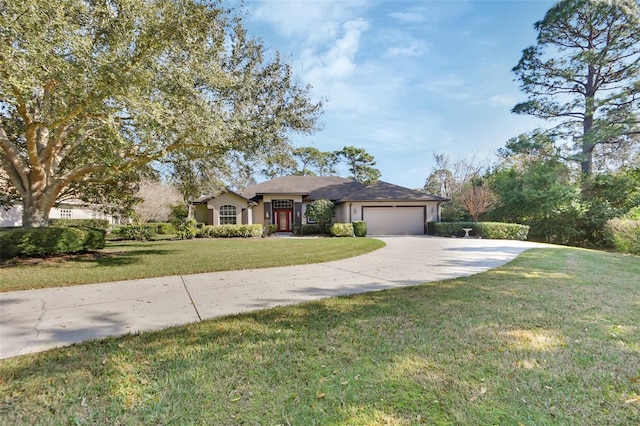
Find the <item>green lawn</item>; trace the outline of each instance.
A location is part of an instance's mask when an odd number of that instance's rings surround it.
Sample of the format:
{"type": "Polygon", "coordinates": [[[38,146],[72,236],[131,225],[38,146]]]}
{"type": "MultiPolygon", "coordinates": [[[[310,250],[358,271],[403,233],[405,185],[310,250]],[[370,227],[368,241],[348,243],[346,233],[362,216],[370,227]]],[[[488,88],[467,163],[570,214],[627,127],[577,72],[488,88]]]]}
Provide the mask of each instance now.
{"type": "Polygon", "coordinates": [[[92,342],[62,349],[0,361],[0,424],[52,424],[363,425],[460,424],[469,425],[640,425],[640,261],[638,257],[568,248],[529,250],[508,265],[475,276],[405,288],[337,298],[223,318],[162,331],[92,342]]]}
{"type": "Polygon", "coordinates": [[[99,252],[99,256],[89,255],[15,261],[3,264],[0,270],[0,291],[8,291],[61,286],[196,273],[282,266],[323,262],[357,256],[383,247],[384,243],[378,240],[367,238],[267,238],[263,239],[200,239],[179,241],[125,242],[108,242],[107,247],[99,252]]]}

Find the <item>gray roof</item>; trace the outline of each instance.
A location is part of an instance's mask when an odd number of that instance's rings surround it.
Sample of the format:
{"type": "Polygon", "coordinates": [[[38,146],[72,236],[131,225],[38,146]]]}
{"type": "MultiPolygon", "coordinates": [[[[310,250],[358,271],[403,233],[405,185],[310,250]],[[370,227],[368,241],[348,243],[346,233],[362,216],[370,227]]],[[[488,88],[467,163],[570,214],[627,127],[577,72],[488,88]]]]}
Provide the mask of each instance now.
{"type": "Polygon", "coordinates": [[[338,200],[352,193],[360,190],[367,185],[345,178],[333,176],[285,176],[283,177],[278,177],[262,183],[249,187],[241,193],[246,198],[251,199],[266,194],[300,195],[309,200],[325,199],[334,200],[338,200]]]}
{"type": "Polygon", "coordinates": [[[204,195],[193,201],[194,204],[205,204],[211,199],[225,193],[232,193],[248,201],[257,199],[266,194],[279,195],[300,195],[306,200],[327,199],[338,202],[371,201],[444,201],[448,199],[381,181],[368,185],[345,178],[333,176],[285,176],[276,178],[249,187],[240,193],[227,190],[211,195],[204,195]]]}
{"type": "Polygon", "coordinates": [[[211,195],[202,195],[198,198],[197,199],[192,201],[192,204],[205,204],[210,200],[219,196],[226,193],[230,193],[248,201],[250,200],[243,195],[233,191],[229,190],[223,190],[211,195]]]}
{"type": "Polygon", "coordinates": [[[445,201],[448,199],[419,191],[410,189],[382,181],[378,181],[365,187],[358,191],[349,194],[339,200],[340,202],[353,201],[445,201]]]}

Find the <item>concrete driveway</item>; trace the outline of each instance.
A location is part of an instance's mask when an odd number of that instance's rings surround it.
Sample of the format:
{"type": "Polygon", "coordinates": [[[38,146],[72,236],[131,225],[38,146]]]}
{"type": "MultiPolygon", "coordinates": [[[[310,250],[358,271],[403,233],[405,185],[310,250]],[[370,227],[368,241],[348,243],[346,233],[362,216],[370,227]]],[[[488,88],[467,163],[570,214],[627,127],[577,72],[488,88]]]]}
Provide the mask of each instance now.
{"type": "Polygon", "coordinates": [[[526,249],[543,245],[519,241],[442,238],[423,236],[391,237],[378,237],[387,244],[384,248],[358,257],[320,264],[166,277],[57,288],[0,293],[0,359],[46,350],[87,340],[148,330],[155,330],[221,316],[322,298],[419,284],[470,275],[505,264],[526,249]]]}

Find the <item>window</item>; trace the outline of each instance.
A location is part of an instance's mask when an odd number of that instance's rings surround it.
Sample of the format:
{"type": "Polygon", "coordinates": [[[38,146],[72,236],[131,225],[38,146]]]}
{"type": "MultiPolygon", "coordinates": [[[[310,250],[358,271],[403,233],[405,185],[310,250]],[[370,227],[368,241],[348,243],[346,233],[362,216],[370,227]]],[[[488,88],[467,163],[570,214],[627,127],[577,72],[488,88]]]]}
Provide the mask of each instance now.
{"type": "Polygon", "coordinates": [[[237,223],[236,207],[232,205],[222,205],[219,210],[219,221],[220,225],[235,224],[237,223]]]}
{"type": "Polygon", "coordinates": [[[60,218],[63,219],[71,219],[72,217],[72,210],[70,209],[60,209],[60,218]]]}
{"type": "Polygon", "coordinates": [[[272,203],[272,208],[275,209],[288,209],[293,207],[293,202],[290,200],[274,200],[272,203]]]}

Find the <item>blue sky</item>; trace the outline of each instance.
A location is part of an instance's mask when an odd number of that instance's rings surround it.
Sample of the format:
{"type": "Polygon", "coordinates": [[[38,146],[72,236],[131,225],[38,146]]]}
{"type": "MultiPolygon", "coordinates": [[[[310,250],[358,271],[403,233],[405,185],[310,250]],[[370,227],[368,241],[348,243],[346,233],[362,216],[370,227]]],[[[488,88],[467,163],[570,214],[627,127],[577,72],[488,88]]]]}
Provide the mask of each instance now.
{"type": "Polygon", "coordinates": [[[244,0],[244,10],[248,13],[245,24],[252,35],[263,39],[265,46],[278,50],[288,58],[301,81],[313,85],[313,97],[327,99],[326,108],[322,118],[323,130],[311,136],[293,136],[295,146],[313,146],[323,151],[333,151],[349,145],[363,148],[375,157],[383,180],[411,188],[421,188],[433,169],[433,152],[479,159],[495,159],[495,153],[510,138],[544,124],[532,118],[511,114],[510,109],[525,98],[511,70],[517,63],[523,49],[535,43],[536,34],[532,26],[556,2],[543,0],[396,1],[318,0],[244,0]]]}

